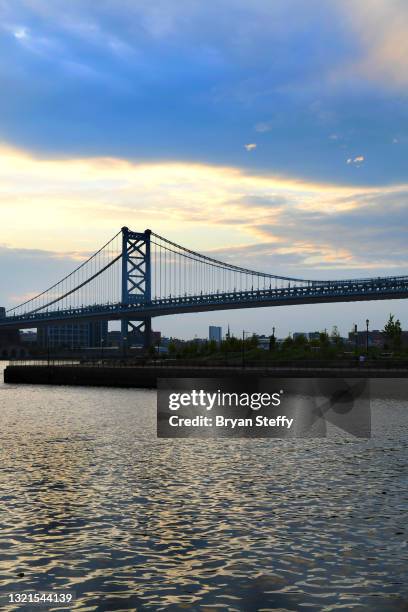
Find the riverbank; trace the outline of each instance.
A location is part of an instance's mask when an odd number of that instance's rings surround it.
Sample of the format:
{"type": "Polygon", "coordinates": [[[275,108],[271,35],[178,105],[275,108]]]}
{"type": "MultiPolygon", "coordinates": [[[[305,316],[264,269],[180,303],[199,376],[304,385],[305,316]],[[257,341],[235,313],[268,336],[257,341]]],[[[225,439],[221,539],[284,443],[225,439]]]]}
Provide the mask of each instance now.
{"type": "Polygon", "coordinates": [[[8,365],[4,371],[4,382],[14,384],[35,384],[118,387],[133,388],[156,388],[158,378],[211,378],[244,377],[307,378],[357,378],[380,379],[408,378],[408,369],[404,367],[385,367],[381,365],[373,366],[365,364],[360,366],[335,367],[329,365],[325,367],[302,367],[301,365],[269,367],[249,366],[242,367],[224,366],[196,366],[192,365],[150,366],[126,366],[116,367],[101,365],[8,365]]]}

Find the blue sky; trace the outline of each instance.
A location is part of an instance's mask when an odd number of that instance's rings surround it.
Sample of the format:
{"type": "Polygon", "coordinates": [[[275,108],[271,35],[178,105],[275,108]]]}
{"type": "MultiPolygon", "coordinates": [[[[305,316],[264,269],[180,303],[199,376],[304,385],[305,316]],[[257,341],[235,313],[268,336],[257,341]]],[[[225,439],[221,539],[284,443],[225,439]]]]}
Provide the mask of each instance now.
{"type": "MultiPolygon", "coordinates": [[[[124,224],[149,226],[180,242],[273,272],[314,276],[350,276],[406,273],[408,113],[408,4],[403,0],[373,0],[369,3],[315,0],[221,0],[215,4],[189,0],[147,2],[126,0],[72,1],[0,0],[0,204],[4,226],[0,232],[0,264],[3,268],[2,301],[9,304],[43,286],[32,286],[41,259],[42,282],[52,282],[76,261],[78,252],[89,253],[124,224]],[[11,262],[25,261],[23,274],[11,289],[7,271],[11,262]],[[33,248],[37,257],[26,257],[33,248]]],[[[346,317],[342,306],[330,306],[325,327],[337,323],[346,328],[368,305],[361,305],[346,317]]],[[[402,304],[369,305],[380,324],[389,309],[403,313],[402,304]]],[[[292,313],[279,309],[282,331],[294,330],[292,313]]],[[[310,326],[319,324],[318,313],[311,315],[310,326]]],[[[242,322],[253,315],[241,311],[242,322]]],[[[271,311],[259,320],[266,325],[271,311]]]]}
{"type": "MultiPolygon", "coordinates": [[[[175,159],[237,166],[322,181],[361,184],[378,184],[405,180],[407,168],[407,140],[405,128],[408,116],[405,89],[387,81],[385,75],[360,74],[356,66],[368,52],[343,2],[291,0],[272,2],[222,1],[218,3],[186,2],[60,2],[2,2],[1,73],[4,94],[0,102],[2,139],[41,154],[64,155],[118,155],[140,160],[175,159]],[[345,161],[358,156],[366,157],[359,169],[345,161]],[[242,144],[255,141],[257,149],[250,156],[242,144]]],[[[403,3],[386,0],[389,4],[406,14],[403,3]]]]}

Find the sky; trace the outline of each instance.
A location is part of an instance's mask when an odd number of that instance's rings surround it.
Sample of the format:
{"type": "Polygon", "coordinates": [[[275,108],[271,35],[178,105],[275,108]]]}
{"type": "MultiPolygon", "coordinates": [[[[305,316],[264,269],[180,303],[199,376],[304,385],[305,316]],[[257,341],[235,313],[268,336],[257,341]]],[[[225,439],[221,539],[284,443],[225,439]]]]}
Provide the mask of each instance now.
{"type": "MultiPolygon", "coordinates": [[[[147,227],[185,246],[256,270],[309,278],[333,278],[407,274],[408,122],[408,5],[406,0],[372,0],[358,3],[347,0],[218,0],[217,4],[193,0],[103,0],[45,1],[31,0],[0,0],[0,303],[10,307],[52,284],[105,242],[124,225],[142,231],[147,227]]],[[[356,322],[362,329],[368,316],[373,328],[381,328],[392,311],[408,329],[408,318],[403,300],[219,312],[163,318],[155,322],[155,328],[175,336],[206,336],[209,323],[267,333],[274,324],[280,337],[290,332],[328,328],[336,324],[345,335],[356,322]]]]}

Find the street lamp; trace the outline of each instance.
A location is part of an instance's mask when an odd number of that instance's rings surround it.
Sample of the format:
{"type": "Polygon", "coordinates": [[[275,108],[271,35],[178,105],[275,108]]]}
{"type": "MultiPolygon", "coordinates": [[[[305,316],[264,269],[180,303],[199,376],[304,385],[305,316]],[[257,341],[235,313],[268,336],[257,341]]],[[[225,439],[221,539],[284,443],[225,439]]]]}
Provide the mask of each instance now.
{"type": "Polygon", "coordinates": [[[269,350],[271,351],[275,346],[275,328],[273,325],[272,330],[272,336],[270,337],[269,350]]]}
{"type": "Polygon", "coordinates": [[[123,339],[123,355],[125,359],[127,356],[127,336],[124,336],[123,339]]]}
{"type": "Polygon", "coordinates": [[[366,352],[368,356],[369,342],[369,320],[367,317],[366,322],[366,352]]]}
{"type": "Polygon", "coordinates": [[[50,364],[50,331],[49,327],[44,328],[46,329],[47,347],[47,365],[49,368],[50,364]]]}
{"type": "Polygon", "coordinates": [[[103,365],[104,351],[104,338],[101,338],[101,357],[102,363],[103,365]]]}

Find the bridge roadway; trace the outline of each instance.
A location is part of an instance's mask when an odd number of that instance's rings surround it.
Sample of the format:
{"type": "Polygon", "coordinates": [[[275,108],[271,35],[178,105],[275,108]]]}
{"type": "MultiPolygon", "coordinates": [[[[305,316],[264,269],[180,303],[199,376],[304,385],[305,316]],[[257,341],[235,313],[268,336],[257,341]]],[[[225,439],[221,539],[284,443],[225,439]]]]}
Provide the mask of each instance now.
{"type": "Polygon", "coordinates": [[[298,285],[290,287],[200,295],[171,297],[143,302],[139,299],[129,303],[112,303],[44,312],[36,311],[27,314],[11,316],[0,319],[0,329],[18,329],[38,327],[49,324],[67,323],[94,320],[113,320],[118,319],[141,320],[145,318],[193,312],[234,309],[337,302],[400,299],[408,297],[408,276],[332,281],[327,282],[309,281],[307,285],[298,285]]]}

